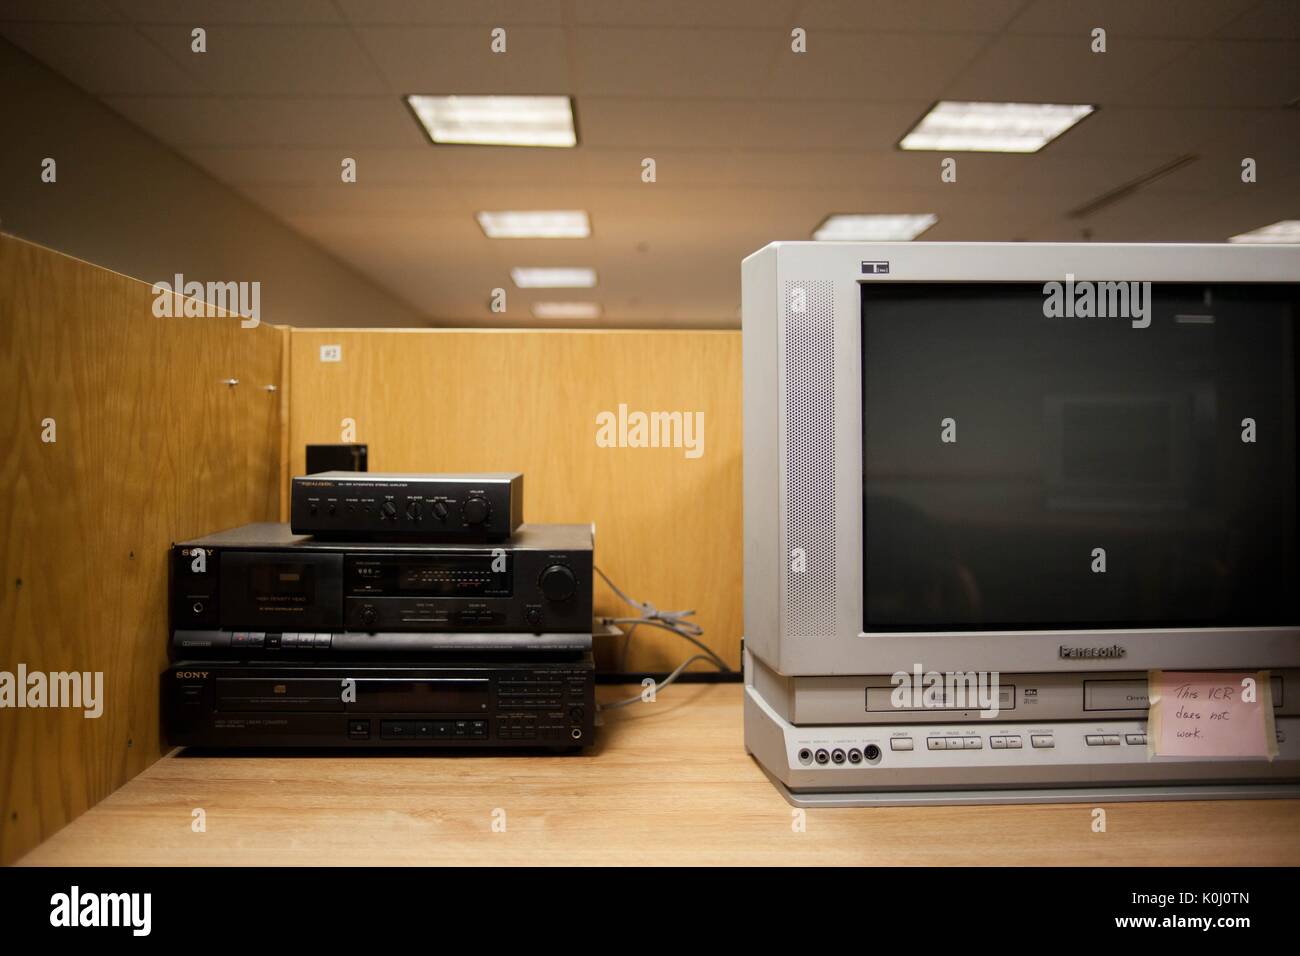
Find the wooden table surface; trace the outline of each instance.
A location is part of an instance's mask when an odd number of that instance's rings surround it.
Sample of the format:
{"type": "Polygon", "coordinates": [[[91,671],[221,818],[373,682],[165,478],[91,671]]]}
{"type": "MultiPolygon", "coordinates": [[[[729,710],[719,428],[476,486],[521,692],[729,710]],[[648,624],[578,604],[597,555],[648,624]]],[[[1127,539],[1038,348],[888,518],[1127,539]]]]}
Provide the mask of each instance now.
{"type": "MultiPolygon", "coordinates": [[[[387,756],[189,756],[173,752],[20,860],[36,865],[482,864],[964,864],[1295,865],[1300,863],[1300,800],[1280,800],[1106,804],[1106,832],[1092,832],[1092,805],[807,810],[805,832],[794,832],[792,811],[743,748],[740,685],[695,685],[666,688],[655,702],[608,712],[591,754],[577,757],[387,756]],[[193,810],[204,810],[207,832],[192,831],[193,810]]],[[[602,687],[605,700],[628,695],[628,688],[602,687]]]]}

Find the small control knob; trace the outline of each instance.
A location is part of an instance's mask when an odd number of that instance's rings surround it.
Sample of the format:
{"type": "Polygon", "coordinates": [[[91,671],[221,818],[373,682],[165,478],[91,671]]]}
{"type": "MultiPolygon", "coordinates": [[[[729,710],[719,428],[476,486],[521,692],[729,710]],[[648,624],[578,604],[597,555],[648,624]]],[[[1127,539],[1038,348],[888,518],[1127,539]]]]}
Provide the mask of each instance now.
{"type": "Polygon", "coordinates": [[[548,601],[559,602],[567,600],[573,596],[576,591],[577,582],[574,574],[569,568],[562,565],[551,565],[542,572],[539,579],[539,586],[543,595],[548,601]]]}
{"type": "Polygon", "coordinates": [[[421,506],[419,501],[413,500],[408,502],[406,509],[406,515],[407,519],[418,522],[421,517],[421,506]]]}
{"type": "Polygon", "coordinates": [[[462,515],[466,524],[473,525],[480,525],[485,523],[490,513],[490,506],[488,500],[482,496],[475,495],[467,498],[463,506],[462,515]]]}
{"type": "Polygon", "coordinates": [[[435,500],[431,506],[431,510],[434,517],[441,522],[445,522],[448,516],[448,509],[446,503],[442,500],[435,500]]]}
{"type": "Polygon", "coordinates": [[[395,519],[397,511],[396,503],[391,500],[385,500],[380,507],[380,516],[381,520],[390,520],[395,519]]]}
{"type": "Polygon", "coordinates": [[[367,604],[360,609],[360,619],[362,624],[367,627],[372,627],[378,623],[378,614],[376,609],[373,605],[367,604]]]}
{"type": "Polygon", "coordinates": [[[540,628],[543,619],[541,609],[536,607],[530,607],[525,612],[525,620],[532,628],[540,628]]]}

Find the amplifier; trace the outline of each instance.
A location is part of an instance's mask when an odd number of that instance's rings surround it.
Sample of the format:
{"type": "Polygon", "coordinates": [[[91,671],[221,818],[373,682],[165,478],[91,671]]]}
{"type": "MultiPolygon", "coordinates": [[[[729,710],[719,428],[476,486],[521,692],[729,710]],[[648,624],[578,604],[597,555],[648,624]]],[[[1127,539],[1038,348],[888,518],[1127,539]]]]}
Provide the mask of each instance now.
{"type": "Polygon", "coordinates": [[[518,473],[474,474],[412,474],[331,471],[292,478],[291,523],[294,533],[352,539],[365,538],[448,541],[459,540],[484,541],[505,539],[514,533],[523,522],[523,475],[518,473]]]}
{"type": "Polygon", "coordinates": [[[590,652],[560,660],[451,662],[433,665],[294,666],[290,664],[182,662],[161,675],[165,735],[172,745],[231,748],[282,747],[413,748],[417,747],[574,749],[590,745],[594,730],[594,669],[590,652]]]}
{"type": "Polygon", "coordinates": [[[286,524],[262,522],[173,545],[171,559],[171,659],[327,659],[341,655],[405,655],[461,649],[519,649],[582,650],[591,647],[592,617],[593,535],[590,525],[523,525],[509,542],[424,544],[371,542],[350,544],[294,535],[286,524]]]}

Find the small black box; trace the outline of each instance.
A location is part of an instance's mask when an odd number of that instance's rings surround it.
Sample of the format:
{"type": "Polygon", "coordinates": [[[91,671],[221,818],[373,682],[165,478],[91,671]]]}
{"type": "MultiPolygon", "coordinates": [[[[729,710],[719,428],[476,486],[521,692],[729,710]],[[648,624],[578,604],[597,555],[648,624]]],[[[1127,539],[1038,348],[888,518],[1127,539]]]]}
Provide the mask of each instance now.
{"type": "Polygon", "coordinates": [[[306,474],[312,474],[331,471],[368,472],[368,444],[307,444],[306,449],[306,474]]]}

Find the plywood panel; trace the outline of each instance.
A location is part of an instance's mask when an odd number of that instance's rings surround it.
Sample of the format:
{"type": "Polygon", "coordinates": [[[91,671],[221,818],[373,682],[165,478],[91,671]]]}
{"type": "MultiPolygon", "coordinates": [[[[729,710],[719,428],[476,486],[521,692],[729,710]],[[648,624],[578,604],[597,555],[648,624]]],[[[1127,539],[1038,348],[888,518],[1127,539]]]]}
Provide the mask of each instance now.
{"type": "Polygon", "coordinates": [[[0,709],[0,862],[10,862],[159,758],[158,677],[166,662],[166,552],[171,541],[277,515],[280,466],[278,393],[265,388],[279,382],[282,333],[266,326],[243,330],[235,318],[157,318],[149,285],[7,236],[0,236],[0,541],[0,670],[103,672],[104,714],[95,720],[69,709],[0,709]],[[55,442],[42,442],[42,419],[55,419],[55,442]]]}
{"type": "MultiPolygon", "coordinates": [[[[345,418],[355,422],[355,441],[370,443],[370,468],[375,471],[523,471],[526,521],[596,523],[597,564],[631,595],[666,609],[694,608],[710,645],[738,668],[742,618],[741,342],[738,332],[355,330],[293,330],[291,337],[291,472],[303,473],[306,443],[342,441],[345,418]],[[704,413],[703,453],[691,459],[684,448],[597,447],[597,414],[617,411],[621,403],[630,411],[704,413]],[[320,362],[320,345],[342,345],[342,362],[320,362]]],[[[694,650],[675,635],[642,627],[631,646],[627,670],[665,672],[694,650]]],[[[598,613],[626,613],[608,589],[597,586],[598,613]]],[[[615,655],[603,654],[601,667],[617,666],[615,655]]]]}

